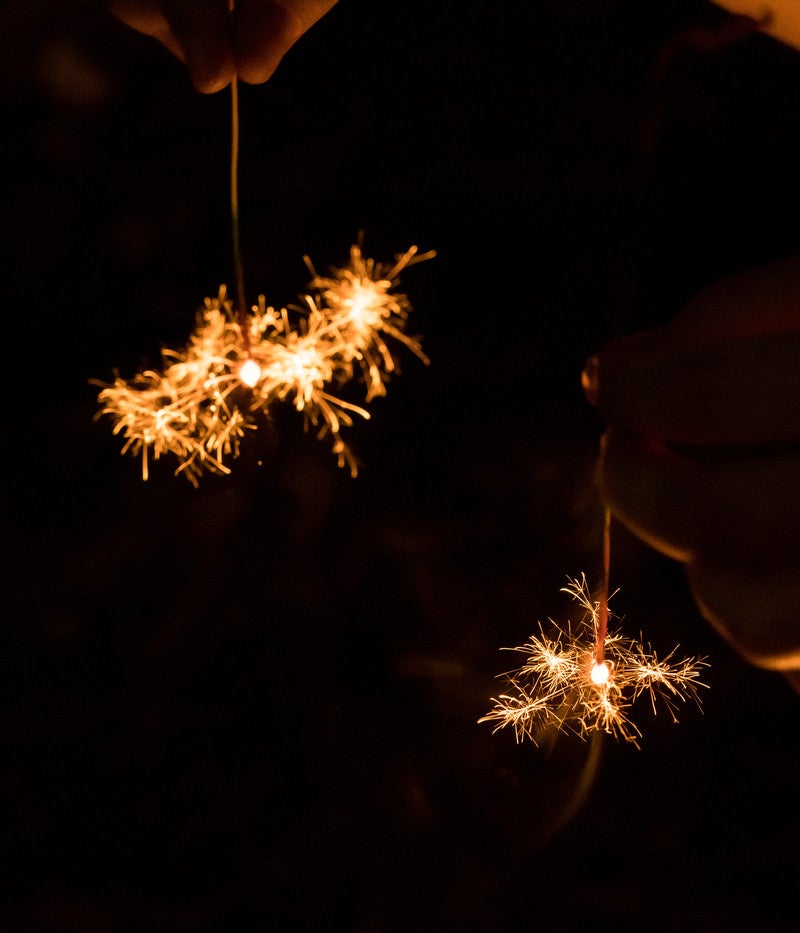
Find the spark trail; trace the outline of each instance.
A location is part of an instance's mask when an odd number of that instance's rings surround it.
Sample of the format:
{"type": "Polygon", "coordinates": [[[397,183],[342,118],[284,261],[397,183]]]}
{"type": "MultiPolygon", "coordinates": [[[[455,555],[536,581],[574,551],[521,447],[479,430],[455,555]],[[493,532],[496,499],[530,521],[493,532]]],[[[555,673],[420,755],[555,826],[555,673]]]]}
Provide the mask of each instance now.
{"type": "MultiPolygon", "coordinates": [[[[708,663],[702,658],[676,658],[674,650],[661,659],[649,645],[609,628],[598,640],[598,633],[603,622],[603,599],[592,599],[584,574],[569,581],[562,591],[570,595],[582,610],[580,620],[560,626],[551,620],[523,645],[509,649],[524,656],[526,660],[518,669],[499,675],[504,682],[504,692],[493,698],[494,707],[478,721],[494,723],[494,731],[511,726],[519,743],[527,738],[537,744],[553,730],[573,733],[583,738],[599,733],[605,733],[638,746],[641,733],[631,717],[631,706],[642,696],[648,697],[653,710],[665,709],[675,723],[680,706],[689,700],[701,706],[699,689],[706,686],[700,679],[708,663]]],[[[606,625],[608,620],[607,597],[605,601],[606,625]]]]}

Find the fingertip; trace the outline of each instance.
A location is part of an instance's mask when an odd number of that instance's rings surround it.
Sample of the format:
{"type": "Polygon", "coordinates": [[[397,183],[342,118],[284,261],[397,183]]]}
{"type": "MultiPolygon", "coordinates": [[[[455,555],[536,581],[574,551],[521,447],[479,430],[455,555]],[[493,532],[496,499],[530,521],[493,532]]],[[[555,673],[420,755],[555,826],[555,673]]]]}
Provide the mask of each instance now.
{"type": "Polygon", "coordinates": [[[185,61],[193,85],[198,92],[204,94],[213,94],[228,86],[236,75],[236,67],[230,42],[218,42],[211,46],[202,41],[184,41],[185,61]]]}
{"type": "Polygon", "coordinates": [[[227,0],[168,0],[164,0],[164,13],[176,42],[180,45],[191,82],[197,91],[204,94],[213,94],[230,84],[236,73],[236,64],[233,52],[230,17],[227,0]]]}
{"type": "Polygon", "coordinates": [[[249,85],[259,85],[265,83],[272,77],[284,55],[276,55],[260,61],[255,61],[240,57],[237,61],[237,65],[238,77],[245,83],[249,85]]]}
{"type": "Polygon", "coordinates": [[[202,94],[210,95],[226,88],[231,82],[236,73],[232,62],[211,67],[204,62],[198,62],[187,56],[187,66],[192,83],[196,91],[202,94]]]}
{"type": "Polygon", "coordinates": [[[271,3],[263,4],[243,3],[236,8],[233,24],[233,33],[237,73],[243,82],[255,85],[264,83],[273,75],[283,57],[301,34],[294,28],[292,19],[283,7],[271,3]]]}

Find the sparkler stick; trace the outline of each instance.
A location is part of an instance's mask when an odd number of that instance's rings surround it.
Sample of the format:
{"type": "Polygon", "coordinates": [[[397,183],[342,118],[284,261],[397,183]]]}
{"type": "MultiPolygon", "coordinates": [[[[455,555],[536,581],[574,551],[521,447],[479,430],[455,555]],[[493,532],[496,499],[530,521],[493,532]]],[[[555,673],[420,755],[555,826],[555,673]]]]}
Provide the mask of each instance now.
{"type": "Polygon", "coordinates": [[[601,669],[604,664],[605,644],[608,630],[609,612],[609,591],[611,548],[611,512],[609,507],[604,508],[602,543],[602,573],[598,605],[598,618],[595,657],[595,666],[601,669]]]}
{"type": "MultiPolygon", "coordinates": [[[[247,307],[241,251],[238,184],[239,138],[239,115],[238,78],[234,75],[231,84],[231,147],[230,170],[230,186],[232,245],[234,272],[239,321],[241,327],[243,344],[248,355],[250,348],[249,328],[247,324],[247,307]]],[[[234,4],[232,0],[229,6],[232,12],[234,4]]]]}

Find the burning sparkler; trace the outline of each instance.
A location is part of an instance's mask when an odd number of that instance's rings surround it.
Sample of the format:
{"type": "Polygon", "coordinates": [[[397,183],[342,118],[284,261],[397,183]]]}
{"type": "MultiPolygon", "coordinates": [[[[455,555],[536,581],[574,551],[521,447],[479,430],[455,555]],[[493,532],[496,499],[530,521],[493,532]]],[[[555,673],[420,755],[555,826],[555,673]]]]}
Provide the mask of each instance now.
{"type": "Polygon", "coordinates": [[[359,246],[352,246],[350,265],[333,269],[329,277],[315,276],[297,308],[274,310],[262,295],[246,316],[237,313],[224,285],[216,298],[206,298],[185,350],[162,350],[163,372],[148,369],[129,381],[118,378],[99,393],[101,413],[114,419],[114,432],[126,438],[122,451],[142,456],[142,476],[148,478],[149,462],[169,453],[179,459],[178,469],[196,486],[202,472],[230,473],[225,458],[236,458],[246,430],[255,428],[257,413],[268,414],[273,405],[288,400],[320,437],[330,436],[338,462],[356,476],[356,462],[340,433],[358,417],[369,419],[369,412],[362,406],[340,397],[339,390],[348,382],[365,380],[365,401],[384,394],[386,378],[398,365],[388,342],[400,342],[427,363],[418,338],[405,335],[404,328],[411,307],[407,296],[396,291],[400,271],[411,264],[434,256],[432,252],[420,255],[414,246],[389,265],[364,257],[359,246]]]}
{"type": "Polygon", "coordinates": [[[707,686],[699,679],[708,663],[702,658],[675,659],[675,649],[662,659],[648,645],[614,631],[602,631],[603,598],[596,600],[590,595],[585,576],[581,575],[563,588],[584,611],[577,625],[569,622],[562,628],[550,619],[548,630],[540,623],[538,636],[533,634],[526,644],[510,649],[525,656],[527,660],[519,669],[500,675],[506,682],[506,691],[493,699],[494,708],[478,721],[495,723],[495,731],[508,726],[513,727],[517,742],[529,737],[536,745],[549,731],[570,731],[584,738],[601,731],[637,745],[641,734],[629,715],[630,706],[642,695],[648,696],[655,712],[661,704],[676,723],[679,704],[691,700],[700,705],[699,688],[707,686]]]}
{"type": "Polygon", "coordinates": [[[386,379],[398,366],[385,337],[389,337],[403,344],[427,364],[427,359],[417,338],[407,336],[404,331],[410,308],[408,297],[395,291],[394,287],[402,270],[412,264],[433,257],[433,252],[420,255],[416,247],[412,247],[392,264],[382,264],[364,256],[359,245],[351,247],[349,266],[332,270],[331,277],[318,276],[307,256],[306,262],[313,276],[310,287],[318,291],[329,321],[341,336],[347,347],[347,353],[343,358],[347,378],[351,378],[354,361],[361,367],[368,388],[366,400],[386,394],[386,379]]]}
{"type": "Polygon", "coordinates": [[[268,415],[272,406],[287,400],[304,416],[306,426],[313,426],[319,438],[329,436],[339,464],[356,476],[356,461],[341,435],[342,428],[352,426],[355,417],[370,418],[367,409],[339,396],[344,384],[361,379],[366,385],[365,402],[386,393],[387,376],[398,369],[390,342],[402,344],[427,363],[418,338],[406,335],[405,328],[411,307],[407,296],[397,290],[400,273],[412,264],[435,256],[433,251],[421,255],[415,245],[386,264],[364,256],[360,244],[351,247],[349,264],[320,277],[306,256],[313,279],[296,307],[275,310],[261,294],[256,305],[247,308],[240,244],[238,181],[239,125],[237,80],[231,81],[231,136],[230,191],[235,303],[229,297],[223,284],[217,298],[207,298],[185,350],[162,350],[163,372],[148,369],[128,381],[118,377],[112,384],[100,384],[101,414],[114,419],[114,433],[125,437],[123,451],[141,455],[143,479],[148,479],[149,462],[169,453],[179,458],[176,473],[182,472],[196,486],[203,471],[230,473],[224,458],[236,458],[246,430],[255,428],[257,414],[268,415]]]}

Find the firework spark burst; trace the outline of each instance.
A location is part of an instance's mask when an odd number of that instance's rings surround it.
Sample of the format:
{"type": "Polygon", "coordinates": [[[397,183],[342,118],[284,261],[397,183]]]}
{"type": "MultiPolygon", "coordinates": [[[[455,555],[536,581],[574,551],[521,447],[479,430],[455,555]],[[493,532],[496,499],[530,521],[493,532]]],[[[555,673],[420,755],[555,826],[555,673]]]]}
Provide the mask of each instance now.
{"type": "Polygon", "coordinates": [[[420,254],[415,246],[391,263],[380,263],[363,255],[360,245],[352,245],[349,266],[332,269],[330,276],[319,276],[307,256],[305,260],[313,277],[309,287],[314,290],[328,320],[340,335],[346,350],[341,359],[345,379],[352,378],[354,366],[360,367],[367,388],[366,401],[385,394],[387,377],[397,369],[397,360],[386,338],[402,344],[427,364],[428,360],[422,351],[419,339],[405,334],[405,328],[411,307],[407,296],[395,290],[401,272],[410,265],[433,257],[435,252],[420,254]]]}
{"type": "Polygon", "coordinates": [[[407,296],[397,291],[399,275],[409,265],[435,256],[433,252],[420,255],[415,246],[385,265],[363,256],[360,246],[352,246],[349,265],[331,270],[330,276],[318,276],[307,259],[313,278],[298,306],[276,310],[261,296],[245,316],[238,314],[223,285],[216,298],[206,298],[184,350],[162,350],[162,371],[144,370],[128,381],[117,377],[112,384],[102,384],[100,414],[114,420],[113,433],[124,437],[122,452],[141,456],[143,480],[148,478],[150,462],[170,453],[179,460],[175,473],[183,473],[195,486],[203,472],[230,473],[226,460],[237,458],[245,432],[256,428],[259,414],[268,416],[274,405],[288,401],[321,438],[329,436],[339,465],[357,474],[356,460],[342,437],[342,429],[352,426],[356,417],[369,419],[369,412],[361,405],[340,396],[347,383],[363,381],[366,402],[386,393],[387,376],[398,368],[390,343],[400,343],[427,363],[418,338],[404,333],[411,307],[407,296]]]}
{"type": "Polygon", "coordinates": [[[537,744],[552,731],[571,732],[584,738],[600,731],[638,746],[641,733],[630,716],[631,705],[642,695],[648,696],[653,712],[663,707],[676,723],[679,706],[689,700],[701,706],[699,689],[706,686],[700,679],[708,663],[702,658],[675,658],[675,650],[661,659],[649,645],[611,630],[599,639],[601,601],[592,599],[583,573],[580,578],[570,579],[563,589],[582,609],[582,617],[576,625],[568,621],[563,628],[551,620],[523,645],[509,649],[524,656],[526,660],[518,669],[499,675],[505,683],[505,691],[492,699],[494,708],[478,721],[494,723],[494,731],[511,726],[518,742],[528,739],[537,744]]]}

